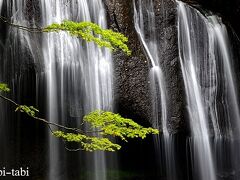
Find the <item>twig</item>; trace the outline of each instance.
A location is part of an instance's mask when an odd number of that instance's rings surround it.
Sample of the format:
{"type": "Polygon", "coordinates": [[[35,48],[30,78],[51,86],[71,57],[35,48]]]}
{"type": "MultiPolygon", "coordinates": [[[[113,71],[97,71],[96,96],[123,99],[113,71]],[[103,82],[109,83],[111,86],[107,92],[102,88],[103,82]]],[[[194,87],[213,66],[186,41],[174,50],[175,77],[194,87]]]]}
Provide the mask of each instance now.
{"type": "Polygon", "coordinates": [[[73,148],[69,148],[68,149],[67,144],[65,140],[63,140],[64,144],[64,148],[68,151],[72,152],[83,151],[83,149],[82,148],[78,148],[74,149],[75,148],[71,149],[73,148]]]}
{"type": "Polygon", "coordinates": [[[0,16],[0,21],[1,21],[7,24],[17,28],[23,30],[34,33],[40,33],[44,32],[43,29],[44,28],[31,28],[24,26],[12,23],[11,21],[7,20],[7,18],[2,16],[0,16]]]}
{"type": "MultiPolygon", "coordinates": [[[[46,123],[49,127],[52,133],[53,133],[53,132],[50,126],[54,126],[59,128],[62,129],[75,132],[76,133],[94,133],[98,132],[99,133],[103,131],[85,131],[77,128],[73,128],[62,125],[56,123],[50,122],[47,120],[39,117],[33,116],[30,115],[26,113],[29,116],[41,122],[46,123]]],[[[21,106],[21,105],[10,99],[0,94],[0,98],[1,98],[9,102],[15,106],[17,107],[21,106]]]]}

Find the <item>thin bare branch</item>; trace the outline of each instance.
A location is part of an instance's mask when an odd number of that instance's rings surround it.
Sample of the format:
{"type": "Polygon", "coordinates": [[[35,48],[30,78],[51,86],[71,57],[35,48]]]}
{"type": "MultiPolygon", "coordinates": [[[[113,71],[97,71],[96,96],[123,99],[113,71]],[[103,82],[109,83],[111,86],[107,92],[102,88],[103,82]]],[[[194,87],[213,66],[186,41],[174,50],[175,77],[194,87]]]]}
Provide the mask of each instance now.
{"type": "MultiPolygon", "coordinates": [[[[49,127],[51,131],[52,132],[53,132],[50,126],[54,126],[59,128],[60,129],[61,129],[74,132],[77,133],[85,134],[88,133],[99,133],[103,131],[88,131],[82,130],[78,128],[66,127],[68,126],[61,125],[56,123],[50,122],[47,120],[39,117],[33,116],[30,115],[26,113],[29,116],[33,118],[34,118],[34,119],[47,124],[49,127]]],[[[21,106],[21,105],[10,99],[0,94],[0,98],[1,98],[9,102],[15,106],[17,107],[21,106]]]]}
{"type": "Polygon", "coordinates": [[[5,17],[1,16],[0,17],[0,21],[1,21],[13,27],[26,31],[33,33],[41,33],[43,32],[43,28],[37,27],[39,28],[33,28],[20,25],[12,23],[12,22],[5,17]]]}

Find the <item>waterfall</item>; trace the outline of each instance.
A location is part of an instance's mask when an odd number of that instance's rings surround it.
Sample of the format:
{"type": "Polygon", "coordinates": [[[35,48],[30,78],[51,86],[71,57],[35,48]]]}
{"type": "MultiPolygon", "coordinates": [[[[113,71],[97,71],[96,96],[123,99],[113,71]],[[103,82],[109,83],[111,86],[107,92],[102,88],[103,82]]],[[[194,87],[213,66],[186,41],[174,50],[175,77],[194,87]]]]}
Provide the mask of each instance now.
{"type": "MultiPolygon", "coordinates": [[[[190,123],[193,137],[191,142],[193,147],[191,152],[194,160],[192,160],[193,164],[193,172],[200,170],[196,177],[200,176],[199,179],[204,180],[204,179],[215,180],[216,179],[214,166],[212,154],[210,144],[207,115],[205,111],[204,101],[201,90],[197,73],[201,70],[196,67],[198,55],[197,52],[199,46],[195,44],[194,40],[198,38],[190,33],[195,29],[191,31],[193,19],[188,19],[193,16],[190,10],[183,3],[179,2],[178,5],[178,13],[179,17],[178,21],[179,35],[180,57],[181,64],[182,70],[186,91],[187,100],[190,123]]],[[[198,23],[195,24],[199,25],[198,23]]]]}
{"type": "Polygon", "coordinates": [[[150,86],[152,94],[153,117],[151,122],[154,127],[159,129],[162,128],[163,137],[159,136],[155,137],[155,142],[156,154],[158,158],[159,167],[162,169],[161,166],[165,166],[166,175],[168,179],[173,180],[177,180],[177,175],[175,167],[176,166],[175,151],[173,150],[174,146],[174,140],[173,135],[170,134],[168,130],[168,125],[167,100],[167,96],[165,80],[159,61],[160,61],[160,53],[158,45],[156,25],[155,18],[154,5],[154,1],[150,0],[140,0],[135,2],[134,3],[134,16],[135,28],[143,47],[147,57],[150,61],[152,66],[150,70],[150,86]]]}
{"type": "MultiPolygon", "coordinates": [[[[149,87],[151,91],[152,109],[152,118],[150,122],[154,128],[158,128],[162,134],[154,137],[154,143],[155,149],[151,149],[152,145],[151,139],[146,140],[146,144],[130,141],[128,145],[122,149],[122,168],[114,171],[117,166],[116,157],[106,152],[70,152],[66,151],[79,148],[77,144],[64,142],[52,136],[50,131],[43,125],[27,117],[22,113],[14,113],[14,108],[1,100],[0,107],[0,140],[1,144],[0,153],[0,163],[7,168],[15,168],[29,166],[30,171],[35,175],[30,179],[41,179],[58,180],[73,179],[96,180],[119,179],[118,174],[124,179],[208,180],[240,180],[240,122],[239,99],[235,68],[236,62],[232,48],[231,37],[221,18],[209,12],[198,10],[193,6],[177,1],[177,10],[179,58],[185,90],[186,103],[190,134],[172,134],[172,122],[177,124],[178,119],[173,121],[173,108],[183,109],[173,103],[167,103],[175,94],[169,89],[174,86],[178,72],[177,64],[167,66],[164,70],[165,60],[174,56],[163,58],[167,51],[171,52],[173,47],[168,46],[167,42],[171,41],[171,45],[175,43],[175,38],[170,37],[175,31],[173,18],[168,19],[164,0],[134,0],[134,26],[143,50],[150,63],[149,80],[149,87]],[[174,72],[174,81],[165,82],[174,72]],[[143,145],[150,145],[138,152],[137,148],[143,145]],[[138,158],[140,153],[147,156],[138,158]],[[128,157],[134,153],[135,157],[128,157]],[[152,167],[145,167],[152,163],[152,167]]],[[[39,116],[56,123],[70,127],[81,127],[83,116],[94,110],[114,111],[112,57],[109,50],[72,36],[65,32],[35,33],[24,31],[0,21],[0,82],[5,82],[10,86],[11,92],[7,95],[19,103],[36,106],[40,111],[39,116]]],[[[106,14],[103,1],[99,0],[0,0],[0,14],[13,23],[32,28],[42,27],[65,20],[95,22],[103,28],[107,28],[106,14]]],[[[127,64],[121,62],[118,70],[122,80],[134,78],[126,77],[124,73],[130,69],[127,64]]],[[[118,12],[122,12],[122,5],[119,11],[111,16],[118,16],[118,12]]],[[[130,102],[119,102],[132,106],[130,102]]],[[[88,131],[89,127],[85,124],[84,128],[88,131]]],[[[134,66],[131,70],[138,66],[131,62],[134,66]]],[[[123,88],[128,88],[125,82],[123,88]]],[[[128,92],[135,87],[129,87],[128,92]]],[[[179,95],[182,89],[179,86],[179,95]]],[[[110,8],[109,13],[114,10],[110,8]]]]}
{"type": "MultiPolygon", "coordinates": [[[[76,38],[71,37],[65,33],[57,34],[53,33],[44,36],[44,46],[43,51],[46,69],[47,69],[48,99],[48,109],[49,119],[59,123],[66,123],[75,119],[77,127],[81,122],[82,115],[86,114],[92,111],[99,109],[111,111],[113,110],[112,94],[112,73],[111,56],[108,50],[104,49],[101,49],[92,43],[86,43],[76,38]]],[[[87,0],[79,1],[77,0],[66,3],[66,1],[52,1],[46,0],[41,3],[43,18],[43,24],[47,25],[56,22],[60,22],[65,19],[69,19],[77,22],[84,21],[89,21],[98,23],[102,28],[106,28],[106,22],[105,13],[102,2],[97,0],[85,1],[87,0]]],[[[93,166],[95,180],[102,180],[106,179],[106,165],[105,154],[102,152],[96,152],[94,155],[94,162],[88,164],[90,170],[93,166]]],[[[58,151],[53,149],[58,146],[56,140],[51,138],[50,145],[50,151],[51,155],[50,164],[50,169],[54,170],[54,166],[59,166],[58,151]]],[[[50,174],[50,179],[56,175],[50,174]]]]}
{"type": "Polygon", "coordinates": [[[150,73],[152,93],[154,98],[153,103],[154,119],[152,123],[155,128],[160,128],[160,122],[162,119],[162,127],[164,135],[168,135],[167,124],[167,119],[166,96],[166,90],[164,77],[159,62],[159,55],[157,42],[156,35],[155,12],[154,14],[153,1],[151,0],[145,1],[139,0],[137,8],[134,0],[134,19],[136,32],[137,32],[141,41],[147,56],[151,62],[151,68],[150,73]],[[161,108],[161,115],[159,118],[159,111],[161,108]],[[160,100],[157,98],[158,94],[160,94],[160,100]],[[146,17],[147,21],[144,21],[146,17]],[[147,24],[143,23],[147,22],[147,24]]]}
{"type": "MultiPolygon", "coordinates": [[[[112,59],[110,51],[104,48],[100,48],[93,43],[87,43],[79,38],[72,37],[66,32],[53,33],[35,34],[9,27],[8,33],[9,45],[11,48],[4,53],[6,57],[11,57],[11,59],[4,59],[4,64],[7,68],[7,62],[11,63],[11,70],[3,70],[0,74],[10,74],[11,77],[5,78],[1,76],[1,80],[12,79],[18,76],[14,69],[17,69],[16,63],[24,65],[23,58],[27,54],[29,58],[26,58],[29,64],[34,64],[36,72],[36,96],[41,94],[40,92],[46,92],[46,97],[36,97],[36,101],[41,101],[45,98],[46,105],[45,109],[46,113],[46,118],[52,122],[68,126],[81,127],[83,116],[92,111],[99,110],[113,111],[113,98],[112,59]],[[13,61],[17,58],[17,63],[13,61]]],[[[3,5],[6,10],[6,15],[14,23],[29,27],[44,27],[53,23],[59,23],[65,20],[70,20],[78,22],[85,21],[95,22],[103,28],[107,28],[104,5],[100,0],[70,0],[72,1],[61,0],[57,1],[53,0],[28,1],[30,0],[12,1],[4,1],[3,5]]],[[[65,169],[68,164],[69,155],[65,153],[64,144],[54,137],[49,132],[49,150],[48,179],[52,180],[57,179],[67,179],[68,175],[65,169]]],[[[107,164],[104,152],[88,153],[84,154],[79,152],[78,156],[74,155],[74,161],[82,161],[82,156],[86,157],[84,170],[91,172],[86,179],[103,180],[107,178],[106,172],[107,164]]],[[[67,149],[71,147],[71,145],[66,144],[67,149]]],[[[0,1],[0,9],[2,5],[2,1],[0,1]]]]}
{"type": "Polygon", "coordinates": [[[3,1],[3,0],[0,0],[0,10],[1,12],[3,1]]]}
{"type": "Polygon", "coordinates": [[[236,162],[239,158],[238,154],[239,146],[238,142],[240,129],[239,126],[239,112],[238,97],[236,91],[235,75],[233,67],[233,56],[231,52],[229,40],[226,28],[219,17],[209,14],[203,15],[197,10],[181,2],[178,2],[178,20],[179,42],[179,50],[181,66],[183,75],[186,92],[190,124],[192,135],[189,142],[190,146],[192,173],[194,179],[198,179],[205,180],[205,179],[214,180],[218,178],[217,175],[221,177],[232,176],[238,180],[237,173],[239,167],[236,162]]]}

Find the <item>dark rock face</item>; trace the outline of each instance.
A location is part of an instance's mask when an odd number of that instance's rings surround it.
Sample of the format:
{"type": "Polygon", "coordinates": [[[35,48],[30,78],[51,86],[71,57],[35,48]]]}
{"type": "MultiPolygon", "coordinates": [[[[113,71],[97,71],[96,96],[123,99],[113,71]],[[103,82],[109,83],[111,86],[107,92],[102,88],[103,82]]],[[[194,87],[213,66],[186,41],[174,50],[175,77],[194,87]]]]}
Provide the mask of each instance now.
{"type": "Polygon", "coordinates": [[[133,11],[133,5],[132,1],[126,0],[105,0],[107,9],[109,22],[109,27],[126,35],[129,39],[129,47],[133,52],[131,56],[129,57],[124,54],[120,52],[114,54],[115,78],[115,88],[117,107],[123,115],[133,118],[138,118],[142,120],[149,120],[151,117],[151,100],[149,88],[149,63],[145,57],[142,49],[143,49],[134,28],[133,11]]]}
{"type": "Polygon", "coordinates": [[[177,19],[177,12],[176,5],[175,1],[169,0],[168,1],[162,0],[155,0],[156,17],[157,27],[160,58],[161,67],[162,67],[165,78],[167,89],[167,109],[169,117],[168,122],[168,128],[171,133],[175,133],[181,131],[186,131],[184,113],[185,112],[184,107],[185,107],[184,103],[184,87],[182,75],[179,58],[178,51],[178,44],[177,19]]]}
{"type": "MultiPolygon", "coordinates": [[[[149,74],[151,64],[144,54],[144,49],[139,40],[134,28],[134,22],[133,18],[134,14],[133,9],[133,2],[128,0],[105,0],[105,3],[108,14],[109,23],[109,27],[126,35],[129,39],[129,46],[134,53],[129,57],[120,52],[114,54],[116,96],[117,108],[122,115],[130,117],[141,123],[148,122],[152,117],[152,111],[150,87],[149,74]]],[[[184,115],[183,83],[178,56],[176,16],[176,3],[171,0],[155,0],[154,5],[156,16],[156,24],[159,47],[160,61],[165,77],[167,89],[169,122],[168,124],[170,132],[174,133],[185,130],[184,115]]]]}
{"type": "MultiPolygon", "coordinates": [[[[220,14],[220,16],[224,18],[225,22],[226,23],[233,27],[233,28],[240,37],[240,26],[239,22],[240,12],[240,1],[238,0],[195,0],[195,3],[197,3],[203,6],[203,8],[213,11],[215,13],[220,14]]],[[[189,0],[183,0],[186,2],[193,3],[189,0]]]]}

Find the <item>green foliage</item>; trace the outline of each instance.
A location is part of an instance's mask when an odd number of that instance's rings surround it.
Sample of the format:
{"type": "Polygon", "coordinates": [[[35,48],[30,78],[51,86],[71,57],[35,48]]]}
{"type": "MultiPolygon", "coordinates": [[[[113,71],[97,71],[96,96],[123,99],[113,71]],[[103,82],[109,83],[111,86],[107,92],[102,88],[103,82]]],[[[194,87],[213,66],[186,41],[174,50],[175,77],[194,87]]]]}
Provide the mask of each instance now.
{"type": "MultiPolygon", "coordinates": [[[[48,122],[47,120],[36,117],[36,113],[40,111],[32,106],[19,105],[10,99],[3,96],[1,97],[18,107],[14,110],[25,113],[32,117],[45,123],[50,127],[51,125],[60,128],[61,130],[52,132],[53,136],[65,140],[63,141],[79,143],[82,150],[88,151],[92,152],[97,150],[106,151],[114,151],[119,150],[121,146],[110,141],[111,140],[105,136],[111,136],[120,137],[122,140],[127,141],[127,138],[140,138],[144,139],[149,134],[157,134],[160,132],[156,129],[150,128],[145,128],[133,121],[133,120],[121,117],[119,114],[115,114],[111,112],[100,111],[96,111],[92,112],[84,117],[84,123],[90,123],[92,129],[91,129],[90,133],[94,133],[97,128],[102,137],[96,136],[90,136],[85,134],[90,132],[89,131],[85,133],[78,133],[83,131],[81,129],[65,127],[65,126],[53,123],[48,122]],[[76,133],[68,133],[70,129],[71,130],[76,133]]],[[[123,35],[123,34],[103,29],[99,26],[93,23],[89,22],[82,22],[78,23],[70,21],[64,21],[60,24],[53,24],[43,29],[43,32],[54,32],[65,31],[70,33],[70,35],[78,37],[89,42],[93,42],[102,47],[106,47],[114,51],[119,49],[128,55],[131,55],[131,52],[126,44],[128,42],[128,38],[123,35]]],[[[9,92],[10,90],[6,84],[0,83],[0,92],[9,92]]]]}
{"type": "MultiPolygon", "coordinates": [[[[27,113],[29,116],[34,117],[35,117],[36,112],[38,112],[40,111],[32,106],[20,105],[16,104],[16,103],[14,104],[18,106],[17,107],[15,110],[16,113],[18,111],[27,113]]],[[[0,83],[0,92],[10,92],[10,89],[7,84],[3,83],[0,83]]],[[[8,100],[10,100],[9,98],[8,100]]]]}
{"type": "MultiPolygon", "coordinates": [[[[9,99],[1,95],[0,97],[8,101],[18,107],[14,110],[25,113],[30,116],[47,124],[48,126],[53,125],[61,129],[62,130],[52,132],[53,136],[54,136],[68,142],[72,142],[79,143],[82,150],[88,151],[92,152],[97,150],[104,151],[108,151],[112,152],[120,149],[121,146],[110,141],[110,140],[107,136],[119,137],[126,142],[128,138],[140,138],[144,139],[149,134],[157,134],[160,132],[156,129],[150,128],[145,128],[137,123],[130,119],[121,117],[119,114],[115,114],[111,112],[108,112],[99,110],[92,112],[87,115],[83,119],[85,123],[90,123],[91,127],[90,131],[85,132],[80,129],[76,128],[72,128],[66,127],[62,125],[51,123],[44,119],[36,117],[36,113],[40,111],[32,106],[20,105],[9,99]],[[96,133],[96,129],[98,129],[97,132],[102,137],[96,136],[98,135],[92,136],[86,135],[87,133],[94,134],[96,133]],[[68,133],[68,131],[72,131],[75,133],[68,133]]],[[[6,92],[11,91],[6,84],[0,83],[0,91],[6,92]]]]}
{"type": "Polygon", "coordinates": [[[110,139],[103,136],[113,136],[120,137],[122,140],[127,141],[127,138],[137,138],[139,137],[143,139],[149,134],[157,134],[160,132],[156,129],[150,128],[145,128],[133,121],[133,120],[121,117],[119,114],[115,114],[111,112],[99,111],[99,110],[90,113],[84,117],[84,123],[90,123],[92,128],[89,132],[94,133],[97,127],[98,131],[103,137],[93,136],[89,136],[84,134],[76,133],[78,134],[72,133],[67,133],[63,131],[57,131],[53,132],[54,136],[68,142],[75,142],[80,144],[82,150],[89,151],[94,151],[98,150],[103,151],[113,151],[120,150],[121,146],[110,141],[110,139]]]}
{"type": "Polygon", "coordinates": [[[53,132],[53,135],[58,138],[61,138],[68,142],[73,142],[80,143],[82,150],[89,151],[91,152],[94,151],[98,150],[103,151],[110,151],[112,152],[120,149],[121,147],[120,145],[112,143],[108,138],[94,137],[88,136],[81,134],[66,133],[62,131],[57,131],[53,132]]]}
{"type": "Polygon", "coordinates": [[[93,128],[98,128],[102,131],[101,134],[104,135],[108,135],[120,137],[122,140],[127,141],[127,138],[137,138],[139,137],[143,139],[146,138],[147,133],[148,134],[157,134],[160,132],[156,129],[150,128],[145,128],[142,126],[133,121],[133,120],[121,117],[119,114],[115,114],[111,112],[99,111],[100,110],[92,112],[84,117],[84,121],[90,123],[93,128]]]}
{"type": "Polygon", "coordinates": [[[35,117],[36,112],[39,112],[39,110],[32,106],[20,105],[15,109],[15,112],[20,111],[20,112],[24,112],[30,116],[33,117],[35,117]]]}
{"type": "Polygon", "coordinates": [[[10,90],[7,84],[1,83],[0,84],[0,92],[10,92],[10,90]]]}
{"type": "Polygon", "coordinates": [[[111,30],[106,29],[102,29],[99,25],[89,22],[82,22],[76,23],[78,22],[69,21],[65,20],[61,24],[57,24],[55,23],[43,29],[44,32],[53,32],[66,31],[70,33],[70,35],[74,36],[79,37],[89,42],[95,42],[98,46],[102,47],[106,47],[114,51],[118,49],[120,49],[128,55],[131,55],[131,52],[126,44],[128,42],[128,38],[123,35],[123,34],[115,32],[111,30]]]}

